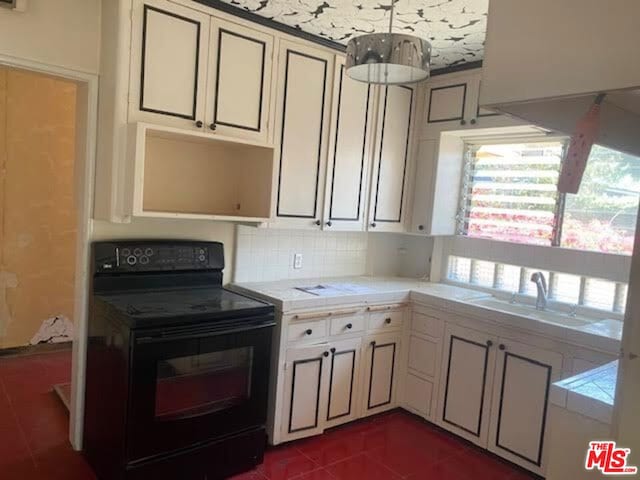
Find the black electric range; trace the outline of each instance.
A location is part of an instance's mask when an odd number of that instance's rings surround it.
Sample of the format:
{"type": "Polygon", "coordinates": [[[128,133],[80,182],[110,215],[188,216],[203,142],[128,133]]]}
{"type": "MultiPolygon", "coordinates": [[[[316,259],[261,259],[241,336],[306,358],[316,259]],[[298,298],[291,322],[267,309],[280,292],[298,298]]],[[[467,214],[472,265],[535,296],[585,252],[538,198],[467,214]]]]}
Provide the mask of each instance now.
{"type": "Polygon", "coordinates": [[[107,479],[221,479],[251,468],[261,462],[266,441],[265,428],[272,333],[274,324],[274,306],[222,288],[222,273],[224,266],[223,245],[215,242],[153,241],[96,242],[93,247],[92,293],[90,306],[84,437],[84,451],[99,477],[107,479]]]}

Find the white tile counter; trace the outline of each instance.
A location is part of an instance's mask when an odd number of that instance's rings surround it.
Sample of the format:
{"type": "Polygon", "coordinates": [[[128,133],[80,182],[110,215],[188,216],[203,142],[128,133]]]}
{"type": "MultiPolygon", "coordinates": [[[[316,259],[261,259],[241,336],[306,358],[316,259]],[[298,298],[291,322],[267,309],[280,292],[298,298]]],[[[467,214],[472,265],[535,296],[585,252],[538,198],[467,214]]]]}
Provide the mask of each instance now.
{"type": "Polygon", "coordinates": [[[414,302],[426,304],[433,307],[467,316],[488,319],[493,323],[523,330],[582,346],[615,353],[619,350],[622,327],[622,321],[607,319],[579,326],[566,326],[475,304],[475,300],[492,297],[491,295],[480,291],[439,283],[426,282],[411,278],[359,276],[317,279],[294,279],[266,282],[242,283],[231,285],[232,289],[273,303],[283,313],[304,310],[320,309],[335,306],[414,302]],[[333,287],[326,297],[299,290],[300,287],[312,287],[321,285],[333,287]]]}
{"type": "Polygon", "coordinates": [[[617,380],[618,362],[617,360],[597,368],[555,383],[552,388],[557,392],[550,398],[562,400],[554,401],[556,405],[607,424],[611,422],[617,380]]]}

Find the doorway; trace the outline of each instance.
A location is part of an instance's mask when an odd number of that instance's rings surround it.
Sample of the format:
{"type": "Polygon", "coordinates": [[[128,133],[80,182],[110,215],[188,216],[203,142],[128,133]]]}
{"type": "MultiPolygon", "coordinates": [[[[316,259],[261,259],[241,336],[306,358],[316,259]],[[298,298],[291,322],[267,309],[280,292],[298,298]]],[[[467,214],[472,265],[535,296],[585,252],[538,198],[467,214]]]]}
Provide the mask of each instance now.
{"type": "Polygon", "coordinates": [[[3,442],[12,442],[14,449],[8,459],[10,469],[43,468],[53,450],[59,454],[71,448],[68,440],[72,366],[72,345],[76,298],[76,258],[79,219],[78,196],[81,192],[76,181],[77,115],[78,84],[63,78],[12,67],[0,66],[0,381],[2,385],[2,406],[3,442]]]}
{"type": "MultiPolygon", "coordinates": [[[[6,169],[0,179],[0,250],[15,231],[11,253],[12,260],[8,263],[6,252],[1,255],[0,305],[0,349],[17,348],[18,353],[24,352],[23,344],[32,340],[31,334],[41,321],[63,316],[73,323],[74,336],[71,351],[69,343],[64,344],[64,352],[55,351],[39,371],[40,379],[52,383],[65,383],[71,415],[66,413],[62,432],[65,448],[81,449],[84,387],[84,358],[86,350],[86,336],[88,281],[88,258],[93,200],[97,125],[98,81],[97,76],[28,60],[0,55],[0,161],[6,169]],[[49,294],[38,296],[26,294],[27,301],[19,296],[26,285],[49,294]],[[31,274],[32,283],[20,283],[18,274],[25,275],[35,263],[36,269],[31,274]],[[30,322],[17,323],[18,312],[30,312],[30,322]],[[34,244],[40,250],[31,254],[16,250],[34,248],[34,244]],[[35,218],[37,226],[33,232],[25,228],[35,218]],[[47,368],[54,356],[58,357],[57,366],[47,368]],[[6,267],[12,261],[13,271],[6,267]]],[[[38,382],[28,382],[29,376],[36,376],[34,370],[14,375],[14,380],[21,382],[25,392],[39,390],[38,382]]]]}

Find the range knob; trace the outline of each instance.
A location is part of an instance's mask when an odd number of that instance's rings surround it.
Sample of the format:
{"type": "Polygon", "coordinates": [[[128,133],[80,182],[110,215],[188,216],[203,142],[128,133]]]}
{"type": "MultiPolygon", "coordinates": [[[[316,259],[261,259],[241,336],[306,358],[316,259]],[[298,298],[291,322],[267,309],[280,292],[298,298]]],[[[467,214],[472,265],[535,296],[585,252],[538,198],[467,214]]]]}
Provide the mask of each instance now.
{"type": "Polygon", "coordinates": [[[147,265],[149,262],[149,258],[150,257],[142,255],[139,260],[141,265],[147,265]]]}
{"type": "Polygon", "coordinates": [[[126,259],[127,264],[131,266],[133,266],[137,263],[137,259],[135,256],[131,255],[129,255],[126,259]]]}
{"type": "Polygon", "coordinates": [[[141,249],[139,248],[135,248],[133,252],[133,256],[134,254],[137,258],[138,257],[143,253],[141,249]]]}
{"type": "Polygon", "coordinates": [[[146,248],[144,254],[149,257],[153,255],[154,253],[153,249],[151,248],[146,248]]]}

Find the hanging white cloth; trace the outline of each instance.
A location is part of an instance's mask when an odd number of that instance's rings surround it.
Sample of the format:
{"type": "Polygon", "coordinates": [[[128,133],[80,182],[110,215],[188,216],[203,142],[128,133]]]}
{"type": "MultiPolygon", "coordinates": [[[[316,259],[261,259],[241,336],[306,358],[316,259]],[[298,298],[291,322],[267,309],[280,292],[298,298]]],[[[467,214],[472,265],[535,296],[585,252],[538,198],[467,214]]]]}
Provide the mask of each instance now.
{"type": "Polygon", "coordinates": [[[31,340],[30,344],[34,345],[42,343],[59,343],[71,341],[73,337],[73,324],[65,315],[59,315],[45,320],[38,331],[31,340]]]}

